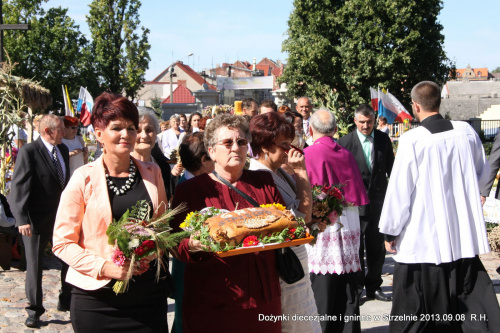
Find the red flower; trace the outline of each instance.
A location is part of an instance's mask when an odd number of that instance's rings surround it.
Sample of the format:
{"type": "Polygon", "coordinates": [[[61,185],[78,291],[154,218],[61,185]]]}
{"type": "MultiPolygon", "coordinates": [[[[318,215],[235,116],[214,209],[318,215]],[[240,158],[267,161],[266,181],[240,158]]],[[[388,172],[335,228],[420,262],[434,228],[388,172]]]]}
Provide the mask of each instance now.
{"type": "Polygon", "coordinates": [[[145,254],[146,252],[146,251],[142,245],[141,246],[135,249],[134,251],[136,255],[141,256],[145,254]]]}
{"type": "Polygon", "coordinates": [[[254,246],[259,244],[259,241],[257,237],[255,236],[249,236],[245,238],[243,242],[243,247],[245,247],[254,246]]]}
{"type": "Polygon", "coordinates": [[[142,243],[141,247],[143,247],[146,252],[154,248],[155,246],[155,242],[152,240],[147,240],[142,243]]]}
{"type": "Polygon", "coordinates": [[[341,192],[338,188],[334,188],[331,193],[332,193],[333,196],[338,200],[342,200],[342,196],[343,197],[341,192]]]}

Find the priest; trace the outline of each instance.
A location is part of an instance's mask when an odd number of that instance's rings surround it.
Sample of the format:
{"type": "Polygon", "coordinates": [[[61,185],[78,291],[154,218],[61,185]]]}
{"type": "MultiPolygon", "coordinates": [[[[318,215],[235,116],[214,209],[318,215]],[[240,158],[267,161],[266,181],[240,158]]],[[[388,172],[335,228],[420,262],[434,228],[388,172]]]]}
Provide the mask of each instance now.
{"type": "Polygon", "coordinates": [[[413,114],[421,122],[421,126],[406,133],[401,137],[383,208],[379,227],[386,239],[386,250],[394,254],[395,265],[390,332],[498,332],[500,328],[500,310],[491,281],[478,255],[490,252],[480,198],[479,185],[488,174],[489,168],[480,139],[471,126],[464,122],[446,120],[439,113],[441,99],[439,86],[435,82],[424,81],[417,84],[411,92],[413,114]]]}
{"type": "Polygon", "coordinates": [[[319,109],[311,117],[309,130],[314,143],[304,150],[306,166],[311,185],[332,185],[343,184],[342,190],[348,207],[344,207],[343,214],[339,217],[340,223],[331,224],[322,232],[318,236],[315,246],[306,245],[311,283],[319,315],[329,318],[320,322],[323,332],[347,332],[352,333],[361,332],[360,321],[356,319],[346,320],[350,318],[359,318],[360,313],[356,274],[361,269],[359,256],[360,236],[360,225],[358,207],[370,203],[368,198],[359,169],[353,156],[348,150],[337,144],[333,138],[337,128],[334,114],[327,110],[319,109]]]}

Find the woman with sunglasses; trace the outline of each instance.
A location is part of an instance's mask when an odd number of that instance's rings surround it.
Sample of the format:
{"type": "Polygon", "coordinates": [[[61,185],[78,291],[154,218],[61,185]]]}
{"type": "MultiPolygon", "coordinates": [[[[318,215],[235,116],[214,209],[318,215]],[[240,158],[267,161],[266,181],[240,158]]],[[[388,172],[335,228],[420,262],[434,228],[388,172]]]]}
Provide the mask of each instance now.
{"type": "MultiPolygon", "coordinates": [[[[249,333],[261,332],[272,333],[281,333],[281,323],[259,319],[263,316],[281,315],[280,287],[274,250],[221,258],[210,252],[205,252],[199,241],[188,238],[182,241],[178,247],[179,260],[190,263],[185,267],[183,306],[183,333],[210,331],[249,333]],[[200,320],[200,315],[210,320],[200,320]]],[[[204,141],[211,159],[215,164],[215,171],[209,174],[205,173],[179,184],[175,193],[172,206],[175,207],[184,202],[188,203],[188,209],[174,218],[173,229],[178,230],[187,213],[207,207],[213,207],[231,211],[254,206],[226,183],[231,185],[252,198],[259,204],[284,203],[268,172],[244,170],[250,135],[247,121],[242,117],[223,113],[214,119],[207,126],[204,135],[204,141]]]]}
{"type": "Polygon", "coordinates": [[[75,170],[88,162],[88,151],[83,140],[82,136],[76,136],[78,129],[79,119],[75,117],[65,116],[64,119],[65,130],[65,134],[62,141],[69,149],[70,163],[70,175],[72,175],[75,170]]]}
{"type": "MultiPolygon", "coordinates": [[[[250,129],[252,136],[251,146],[254,157],[250,162],[249,170],[262,170],[271,174],[276,185],[286,204],[287,209],[291,210],[295,216],[303,218],[307,224],[311,222],[312,204],[311,186],[306,169],[304,156],[301,150],[290,145],[296,135],[293,124],[280,114],[272,112],[253,117],[250,123],[250,129]],[[280,167],[285,164],[293,169],[294,179],[280,167]]],[[[281,291],[282,314],[294,313],[300,315],[312,316],[317,315],[317,309],[309,278],[308,259],[305,245],[292,247],[302,264],[305,274],[304,278],[293,284],[288,284],[280,279],[281,291]]],[[[282,325],[282,332],[322,332],[318,321],[291,321],[283,320],[282,325]]]]}

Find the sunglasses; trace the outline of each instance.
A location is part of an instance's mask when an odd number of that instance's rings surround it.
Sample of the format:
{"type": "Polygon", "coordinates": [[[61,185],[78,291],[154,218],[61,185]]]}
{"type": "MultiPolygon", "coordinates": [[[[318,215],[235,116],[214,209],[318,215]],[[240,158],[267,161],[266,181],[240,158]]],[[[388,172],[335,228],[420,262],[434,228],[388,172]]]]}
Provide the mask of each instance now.
{"type": "Polygon", "coordinates": [[[287,147],[274,143],[272,143],[282,149],[284,152],[288,154],[289,150],[293,149],[292,148],[297,150],[299,153],[304,154],[302,150],[293,145],[291,145],[291,144],[287,147]]]}
{"type": "MultiPolygon", "coordinates": [[[[218,140],[217,144],[221,144],[225,146],[226,148],[230,149],[233,145],[234,144],[234,140],[232,139],[224,139],[219,141],[218,140]]],[[[248,145],[248,141],[247,139],[239,138],[240,139],[236,139],[236,144],[240,147],[245,147],[248,145]]]]}

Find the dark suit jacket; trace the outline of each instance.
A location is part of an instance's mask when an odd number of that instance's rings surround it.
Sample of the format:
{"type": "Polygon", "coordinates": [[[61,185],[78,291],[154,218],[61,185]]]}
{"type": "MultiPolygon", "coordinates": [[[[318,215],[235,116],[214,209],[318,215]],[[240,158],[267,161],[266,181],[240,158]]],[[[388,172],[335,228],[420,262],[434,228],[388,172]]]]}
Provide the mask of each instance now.
{"type": "MultiPolygon", "coordinates": [[[[52,235],[53,228],[61,194],[64,188],[59,182],[56,169],[52,161],[52,158],[40,137],[35,141],[22,147],[19,151],[15,166],[9,199],[10,205],[16,219],[16,227],[27,224],[31,224],[33,233],[37,234],[52,235]]],[[[65,186],[70,178],[69,165],[69,151],[66,145],[61,144],[57,146],[63,157],[66,168],[66,173],[65,186]]]]}
{"type": "MultiPolygon", "coordinates": [[[[490,166],[490,173],[488,177],[488,182],[481,189],[480,194],[485,197],[488,197],[490,192],[496,176],[500,167],[500,131],[496,136],[488,161],[490,166]]],[[[497,186],[495,197],[496,199],[500,199],[500,186],[497,186]]]]}
{"type": "Polygon", "coordinates": [[[167,159],[159,147],[158,143],[156,143],[151,152],[152,157],[153,157],[157,164],[160,168],[162,175],[165,187],[167,198],[169,201],[171,196],[170,189],[171,173],[171,169],[167,159]]]}
{"type": "Polygon", "coordinates": [[[339,139],[338,143],[344,147],[352,153],[359,167],[370,202],[367,206],[360,207],[360,216],[366,217],[370,216],[378,222],[381,212],[388,183],[387,179],[390,175],[394,162],[394,155],[391,141],[388,135],[378,130],[374,129],[374,144],[375,154],[373,164],[372,172],[370,172],[366,163],[361,143],[358,137],[357,130],[353,131],[347,135],[339,139]]]}

